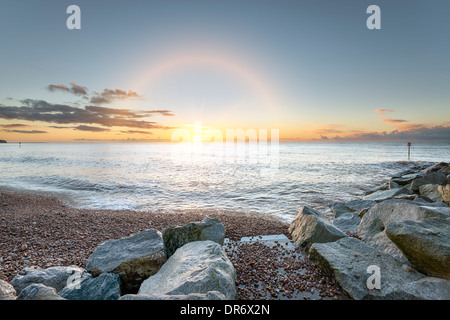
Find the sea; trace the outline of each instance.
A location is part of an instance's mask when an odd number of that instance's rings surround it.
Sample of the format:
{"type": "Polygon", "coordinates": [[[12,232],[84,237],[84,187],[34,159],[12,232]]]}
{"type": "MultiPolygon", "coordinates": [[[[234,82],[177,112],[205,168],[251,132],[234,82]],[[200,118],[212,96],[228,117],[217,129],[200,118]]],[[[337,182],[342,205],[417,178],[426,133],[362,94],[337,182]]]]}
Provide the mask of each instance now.
{"type": "Polygon", "coordinates": [[[328,205],[334,202],[358,199],[367,191],[384,183],[393,175],[418,165],[426,165],[442,161],[450,162],[450,143],[412,143],[409,160],[407,143],[379,143],[371,142],[359,143],[287,142],[258,144],[254,143],[125,143],[9,143],[0,145],[0,187],[14,188],[47,192],[69,198],[74,206],[81,208],[98,209],[119,209],[167,212],[183,209],[217,209],[270,214],[291,221],[305,204],[318,210],[329,211],[328,205]]]}

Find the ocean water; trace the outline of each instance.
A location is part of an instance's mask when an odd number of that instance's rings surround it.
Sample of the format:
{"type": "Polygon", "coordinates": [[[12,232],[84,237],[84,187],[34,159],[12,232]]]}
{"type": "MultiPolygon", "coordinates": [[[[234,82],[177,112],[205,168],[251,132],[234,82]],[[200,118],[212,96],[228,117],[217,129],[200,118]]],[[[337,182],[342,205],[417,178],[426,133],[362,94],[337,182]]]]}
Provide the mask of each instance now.
{"type": "Polygon", "coordinates": [[[450,160],[450,144],[414,143],[411,149],[411,161],[407,161],[407,147],[405,143],[297,143],[292,142],[270,145],[240,144],[126,143],[32,143],[0,145],[0,186],[50,192],[70,197],[77,207],[100,209],[164,210],[213,208],[268,213],[292,220],[303,204],[322,210],[327,210],[329,203],[357,199],[366,191],[384,182],[391,176],[415,165],[450,160]]]}

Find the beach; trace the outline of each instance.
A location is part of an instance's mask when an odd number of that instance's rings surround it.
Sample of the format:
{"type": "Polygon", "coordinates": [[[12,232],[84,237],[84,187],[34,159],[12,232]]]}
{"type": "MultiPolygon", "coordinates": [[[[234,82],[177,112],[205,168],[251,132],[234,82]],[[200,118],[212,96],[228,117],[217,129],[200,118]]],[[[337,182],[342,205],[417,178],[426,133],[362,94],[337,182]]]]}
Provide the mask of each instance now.
{"type": "MultiPolygon", "coordinates": [[[[184,210],[160,213],[151,211],[107,210],[94,210],[74,208],[56,196],[46,193],[2,188],[0,195],[0,280],[11,281],[24,267],[37,266],[43,268],[74,265],[84,268],[89,257],[98,245],[106,240],[122,238],[147,229],[161,230],[172,225],[183,225],[190,222],[201,221],[207,216],[220,219],[226,230],[225,236],[232,241],[237,241],[242,237],[283,234],[289,237],[289,223],[279,218],[265,214],[224,210],[184,210]]],[[[243,244],[233,249],[233,254],[229,254],[237,272],[237,299],[286,299],[294,297],[308,299],[337,298],[342,297],[338,288],[308,260],[300,248],[288,255],[279,247],[270,248],[257,244],[243,244]],[[274,273],[277,268],[285,268],[283,279],[279,279],[274,273]],[[296,257],[298,264],[293,264],[296,257]]]]}

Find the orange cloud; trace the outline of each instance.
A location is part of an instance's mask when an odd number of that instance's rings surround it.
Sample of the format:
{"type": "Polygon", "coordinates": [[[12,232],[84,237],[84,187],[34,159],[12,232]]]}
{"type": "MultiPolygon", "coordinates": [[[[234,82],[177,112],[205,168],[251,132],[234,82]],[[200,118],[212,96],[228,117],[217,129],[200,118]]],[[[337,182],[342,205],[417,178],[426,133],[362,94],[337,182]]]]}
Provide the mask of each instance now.
{"type": "Polygon", "coordinates": [[[395,111],[391,109],[376,109],[374,112],[379,116],[383,116],[387,113],[390,113],[395,111]]]}

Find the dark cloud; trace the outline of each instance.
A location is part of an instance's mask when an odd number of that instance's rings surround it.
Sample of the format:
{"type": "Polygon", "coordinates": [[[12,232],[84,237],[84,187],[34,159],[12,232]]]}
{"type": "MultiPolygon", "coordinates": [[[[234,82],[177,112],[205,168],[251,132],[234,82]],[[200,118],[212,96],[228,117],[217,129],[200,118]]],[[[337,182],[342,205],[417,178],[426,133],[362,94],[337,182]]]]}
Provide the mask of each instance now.
{"type": "Polygon", "coordinates": [[[2,131],[10,133],[16,133],[33,134],[38,134],[47,133],[46,131],[34,130],[11,130],[3,129],[2,131]]]}
{"type": "Polygon", "coordinates": [[[6,128],[14,128],[25,127],[29,127],[29,125],[23,124],[8,124],[6,125],[0,125],[1,127],[6,128]]]}
{"type": "Polygon", "coordinates": [[[385,118],[380,120],[383,122],[390,123],[401,123],[408,122],[407,120],[397,119],[385,118]]]}
{"type": "Polygon", "coordinates": [[[110,129],[103,128],[90,126],[82,125],[75,127],[75,130],[84,131],[97,132],[101,132],[110,131],[110,129]]]}
{"type": "Polygon", "coordinates": [[[94,104],[104,104],[113,102],[115,100],[122,100],[132,98],[139,98],[140,96],[135,92],[131,90],[127,91],[119,89],[111,90],[113,89],[104,89],[103,92],[99,93],[95,92],[94,96],[91,97],[90,102],[94,104]]]}
{"type": "Polygon", "coordinates": [[[71,88],[70,88],[63,84],[54,85],[52,84],[47,86],[47,89],[52,92],[56,91],[65,92],[69,92],[76,95],[81,96],[83,96],[87,95],[87,88],[79,85],[74,82],[71,82],[71,88]]]}
{"type": "Polygon", "coordinates": [[[154,134],[151,132],[146,131],[134,130],[129,130],[125,131],[121,131],[122,133],[133,134],[154,134]]]}
{"type": "Polygon", "coordinates": [[[108,127],[124,127],[144,129],[172,129],[156,122],[144,120],[138,120],[138,118],[147,117],[155,113],[171,113],[167,110],[136,111],[128,109],[117,109],[88,106],[84,108],[79,108],[61,104],[52,104],[42,100],[25,99],[21,101],[23,106],[6,106],[0,103],[0,118],[11,120],[11,119],[31,121],[39,121],[58,124],[95,124],[108,127]]]}
{"type": "Polygon", "coordinates": [[[343,137],[339,136],[330,139],[330,140],[343,141],[377,141],[381,142],[398,141],[436,142],[446,142],[450,141],[450,125],[438,125],[429,127],[417,124],[409,127],[405,130],[401,131],[397,129],[390,132],[375,132],[359,133],[343,137]]]}

